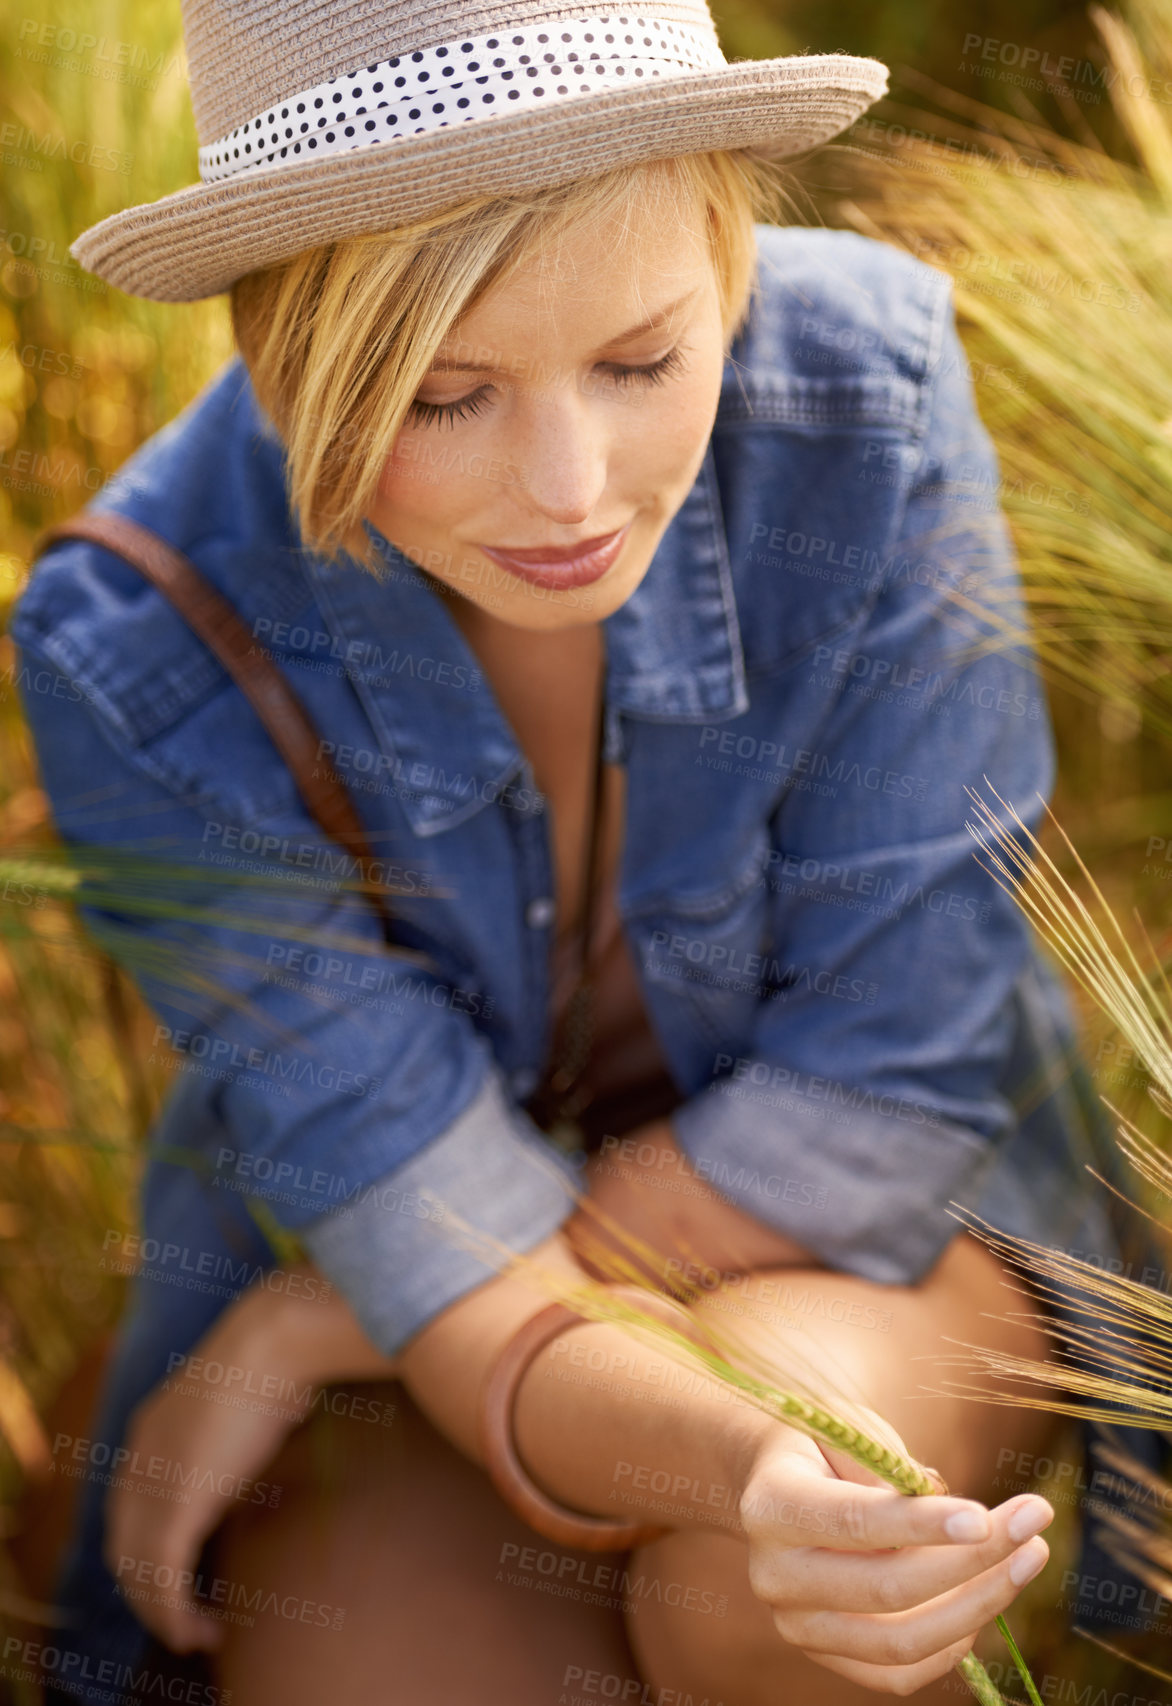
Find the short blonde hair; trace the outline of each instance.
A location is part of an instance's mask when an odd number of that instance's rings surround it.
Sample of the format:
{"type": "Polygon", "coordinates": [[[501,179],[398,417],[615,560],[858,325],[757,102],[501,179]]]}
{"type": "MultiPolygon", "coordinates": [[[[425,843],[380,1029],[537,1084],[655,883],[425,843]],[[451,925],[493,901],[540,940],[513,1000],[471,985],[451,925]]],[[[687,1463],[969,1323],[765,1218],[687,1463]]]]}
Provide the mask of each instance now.
{"type": "Polygon", "coordinates": [[[376,550],[361,522],[373,505],[385,461],[441,343],[456,323],[497,282],[553,237],[583,223],[616,215],[633,225],[665,196],[684,196],[706,216],[727,349],[748,310],[756,280],[755,219],[776,219],[790,202],[785,167],[743,153],[723,150],[680,155],[521,196],[478,196],[442,213],[389,231],[325,244],[239,279],[230,292],[233,330],[258,399],[283,441],[289,497],[306,547],[333,559],[347,552],[369,569],[376,568],[376,550]]]}

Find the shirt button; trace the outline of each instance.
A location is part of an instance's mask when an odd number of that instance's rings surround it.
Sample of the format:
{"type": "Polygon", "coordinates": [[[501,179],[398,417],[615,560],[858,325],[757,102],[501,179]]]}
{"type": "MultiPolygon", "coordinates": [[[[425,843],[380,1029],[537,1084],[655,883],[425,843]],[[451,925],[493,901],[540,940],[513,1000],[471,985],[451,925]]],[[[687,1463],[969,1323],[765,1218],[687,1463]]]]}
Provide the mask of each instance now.
{"type": "Polygon", "coordinates": [[[525,921],[528,926],[535,929],[546,928],[553,922],[556,910],[555,901],[550,897],[541,897],[532,901],[527,907],[525,913],[525,921]]]}

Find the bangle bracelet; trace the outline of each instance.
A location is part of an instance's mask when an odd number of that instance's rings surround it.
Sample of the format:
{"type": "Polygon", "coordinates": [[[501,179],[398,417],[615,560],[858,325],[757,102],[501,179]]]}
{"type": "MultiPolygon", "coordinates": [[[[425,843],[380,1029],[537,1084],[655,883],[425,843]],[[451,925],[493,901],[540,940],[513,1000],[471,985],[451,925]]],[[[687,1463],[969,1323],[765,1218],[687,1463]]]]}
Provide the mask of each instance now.
{"type": "MultiPolygon", "coordinates": [[[[627,1550],[672,1532],[669,1527],[623,1523],[575,1512],[556,1502],[537,1487],[521,1463],[514,1441],[514,1407],[518,1387],[534,1356],[553,1339],[586,1319],[565,1305],[553,1303],[528,1319],[505,1347],[486,1382],[480,1409],[480,1439],[486,1470],[495,1489],[512,1511],[543,1537],[561,1545],[588,1551],[627,1550]]],[[[649,1295],[678,1312],[678,1307],[656,1294],[640,1294],[645,1302],[649,1295]]]]}

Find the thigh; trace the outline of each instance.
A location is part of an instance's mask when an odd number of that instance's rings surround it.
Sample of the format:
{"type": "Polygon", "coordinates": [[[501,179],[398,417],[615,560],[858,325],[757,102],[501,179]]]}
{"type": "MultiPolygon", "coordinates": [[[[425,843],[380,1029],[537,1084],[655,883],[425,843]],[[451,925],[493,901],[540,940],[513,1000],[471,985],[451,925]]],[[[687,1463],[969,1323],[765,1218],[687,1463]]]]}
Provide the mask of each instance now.
{"type": "Polygon", "coordinates": [[[328,1698],[412,1706],[554,1706],[570,1678],[589,1672],[635,1676],[617,1595],[622,1555],[574,1553],[551,1545],[509,1512],[481,1471],[442,1438],[398,1383],[326,1389],[326,1408],[293,1434],[264,1479],[281,1490],[278,1508],[239,1511],[220,1529],[205,1576],[218,1578],[227,1641],[215,1664],[217,1682],[232,1693],[234,1706],[298,1706],[328,1698]]]}
{"type": "MultiPolygon", "coordinates": [[[[1044,1358],[1048,1346],[1036,1304],[1008,1287],[1012,1277],[982,1244],[962,1233],[926,1281],[915,1287],[887,1287],[824,1270],[778,1272],[778,1310],[792,1319],[805,1312],[819,1347],[852,1373],[859,1397],[895,1427],[914,1456],[940,1470],[953,1492],[991,1504],[1001,1502],[994,1488],[1003,1452],[1042,1452],[1056,1422],[1045,1410],[999,1407],[954,1395],[927,1395],[947,1373],[940,1365],[957,1354],[951,1338],[997,1349],[1008,1355],[1044,1358]],[[1024,1317],[1012,1323],[988,1318],[1011,1311],[1024,1317]]],[[[674,1585],[651,1596],[628,1619],[628,1632],[638,1666],[653,1689],[678,1689],[731,1706],[775,1706],[778,1701],[820,1700],[821,1706],[861,1706],[876,1696],[841,1681],[781,1641],[768,1610],[748,1589],[746,1549],[730,1536],[676,1533],[633,1554],[628,1573],[674,1585]]],[[[916,1698],[956,1701],[956,1686],[946,1682],[916,1698]]]]}

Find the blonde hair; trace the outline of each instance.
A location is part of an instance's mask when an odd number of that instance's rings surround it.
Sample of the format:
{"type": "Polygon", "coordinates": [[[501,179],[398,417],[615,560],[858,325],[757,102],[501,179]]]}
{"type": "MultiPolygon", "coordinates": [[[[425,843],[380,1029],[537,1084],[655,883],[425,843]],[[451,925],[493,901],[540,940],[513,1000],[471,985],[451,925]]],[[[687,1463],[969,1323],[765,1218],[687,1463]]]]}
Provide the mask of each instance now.
{"type": "Polygon", "coordinates": [[[776,218],[789,201],[785,168],[739,152],[721,150],[681,155],[525,195],[476,197],[436,215],[392,230],[323,245],[241,278],[231,289],[232,327],[259,402],[283,441],[289,497],[305,545],[331,559],[347,551],[368,569],[376,568],[376,548],[361,522],[373,504],[385,461],[440,345],[458,320],[493,286],[551,239],[584,222],[618,216],[632,229],[663,196],[687,198],[704,213],[719,294],[726,351],[748,310],[756,280],[755,219],[776,218]]]}

